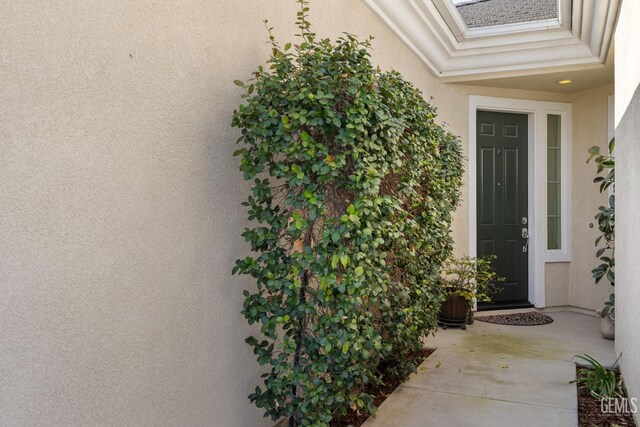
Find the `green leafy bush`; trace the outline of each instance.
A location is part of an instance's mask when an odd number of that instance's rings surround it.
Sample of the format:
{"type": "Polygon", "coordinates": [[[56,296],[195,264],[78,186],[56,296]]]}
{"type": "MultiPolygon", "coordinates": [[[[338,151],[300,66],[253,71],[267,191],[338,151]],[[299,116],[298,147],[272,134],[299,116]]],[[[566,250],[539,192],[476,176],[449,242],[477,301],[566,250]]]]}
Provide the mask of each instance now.
{"type": "MultiPolygon", "coordinates": [[[[615,195],[613,191],[609,196],[607,206],[600,206],[594,218],[597,222],[600,233],[595,240],[595,245],[598,249],[595,255],[601,263],[591,271],[596,284],[605,277],[613,287],[615,283],[615,195]]],[[[614,154],[615,140],[611,139],[608,145],[608,154],[602,154],[598,145],[589,149],[590,156],[587,161],[594,159],[596,164],[597,174],[593,182],[599,184],[599,191],[602,193],[611,189],[615,191],[615,159],[614,154]],[[606,170],[606,174],[600,174],[606,170]]],[[[601,311],[602,318],[608,315],[613,319],[615,318],[615,298],[613,292],[601,311]]]]}
{"type": "Polygon", "coordinates": [[[309,29],[307,1],[301,0],[297,24],[301,32],[298,43],[281,45],[270,35],[273,50],[267,67],[259,67],[249,82],[236,81],[244,90],[245,102],[234,112],[233,125],[241,129],[237,153],[245,179],[252,182],[251,192],[245,202],[252,225],[243,232],[254,254],[236,262],[234,273],[252,275],[258,287],[245,293],[244,314],[250,324],[259,323],[261,336],[247,338],[260,364],[268,367],[263,383],[248,397],[274,419],[288,417],[289,425],[325,425],[351,408],[364,413],[376,413],[371,397],[362,390],[367,383],[379,381],[380,366],[390,375],[404,376],[416,367],[407,360],[422,347],[422,338],[436,327],[436,318],[442,298],[437,272],[451,252],[450,217],[457,204],[463,168],[458,140],[435,123],[436,112],[419,91],[396,72],[382,72],[370,64],[369,43],[347,34],[335,41],[317,38],[309,29]]]}
{"type": "Polygon", "coordinates": [[[494,255],[484,258],[468,257],[458,258],[454,258],[446,262],[444,270],[445,275],[444,284],[444,288],[445,296],[454,295],[458,295],[464,298],[471,306],[475,301],[480,302],[491,302],[491,295],[499,291],[498,285],[506,280],[496,273],[492,263],[498,258],[494,255]]]}

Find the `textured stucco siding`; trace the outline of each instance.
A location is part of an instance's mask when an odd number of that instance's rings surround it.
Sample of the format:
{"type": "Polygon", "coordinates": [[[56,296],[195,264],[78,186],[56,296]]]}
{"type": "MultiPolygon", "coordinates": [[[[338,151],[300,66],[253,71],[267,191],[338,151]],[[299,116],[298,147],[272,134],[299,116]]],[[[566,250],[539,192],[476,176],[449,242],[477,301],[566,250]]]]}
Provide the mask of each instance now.
{"type": "Polygon", "coordinates": [[[640,15],[640,2],[623,0],[616,32],[616,88],[615,92],[616,180],[616,353],[622,354],[621,366],[629,396],[640,399],[640,335],[638,331],[640,324],[640,311],[637,306],[640,301],[640,264],[639,260],[640,248],[640,193],[639,189],[640,177],[640,56],[637,51],[640,44],[640,28],[636,20],[640,15]]]}
{"type": "Polygon", "coordinates": [[[590,272],[598,263],[595,253],[597,249],[594,244],[595,239],[598,234],[597,224],[594,218],[599,206],[607,203],[607,194],[600,194],[598,185],[592,183],[596,173],[596,166],[594,162],[586,163],[589,147],[600,146],[604,154],[608,141],[608,97],[614,90],[612,84],[576,93],[573,100],[573,131],[571,160],[572,170],[572,261],[569,265],[569,305],[595,310],[601,309],[613,289],[605,279],[596,285],[590,272]]]}
{"type": "MultiPolygon", "coordinates": [[[[144,1],[133,0],[83,1],[62,0],[46,3],[29,1],[3,2],[0,32],[0,325],[0,425],[22,426],[147,425],[188,426],[257,426],[270,424],[246,397],[260,381],[253,353],[243,340],[250,332],[241,315],[242,290],[252,282],[229,275],[235,259],[249,251],[240,234],[247,223],[240,203],[247,191],[232,155],[238,133],[230,127],[232,111],[241,100],[233,79],[245,79],[270,54],[262,19],[268,18],[279,39],[290,39],[296,31],[294,0],[144,1]]],[[[434,79],[423,64],[357,1],[326,0],[313,3],[312,20],[319,35],[336,37],[344,31],[373,37],[373,60],[384,69],[396,68],[427,94],[439,109],[440,119],[467,144],[468,94],[569,102],[571,95],[442,84],[434,79]]],[[[465,200],[456,214],[454,229],[457,254],[467,253],[467,206],[465,200]]]]}
{"type": "Polygon", "coordinates": [[[561,263],[547,263],[545,266],[545,303],[546,307],[563,306],[569,305],[569,281],[570,263],[563,262],[561,263]]]}

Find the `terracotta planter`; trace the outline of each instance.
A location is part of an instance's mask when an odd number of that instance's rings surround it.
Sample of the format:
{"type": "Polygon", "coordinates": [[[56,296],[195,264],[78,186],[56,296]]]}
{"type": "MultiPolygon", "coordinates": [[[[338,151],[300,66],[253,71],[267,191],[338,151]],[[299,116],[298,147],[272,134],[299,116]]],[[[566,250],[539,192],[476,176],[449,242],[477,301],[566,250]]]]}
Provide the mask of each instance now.
{"type": "Polygon", "coordinates": [[[463,324],[466,322],[470,307],[467,301],[462,297],[458,295],[450,295],[442,305],[439,316],[440,323],[449,324],[463,324]]]}
{"type": "Polygon", "coordinates": [[[615,340],[615,321],[611,319],[609,315],[606,315],[600,319],[600,332],[604,339],[615,340]]]}

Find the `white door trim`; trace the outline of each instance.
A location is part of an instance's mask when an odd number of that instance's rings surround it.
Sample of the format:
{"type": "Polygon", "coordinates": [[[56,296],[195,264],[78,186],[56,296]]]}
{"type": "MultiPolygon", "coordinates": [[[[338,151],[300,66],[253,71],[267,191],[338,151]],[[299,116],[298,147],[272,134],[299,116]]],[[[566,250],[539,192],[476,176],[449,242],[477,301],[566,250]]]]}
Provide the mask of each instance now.
{"type": "Polygon", "coordinates": [[[570,168],[571,150],[571,104],[563,103],[469,95],[468,161],[468,228],[469,256],[477,256],[477,193],[476,163],[477,140],[476,136],[477,110],[527,114],[528,118],[528,212],[530,241],[529,246],[529,301],[538,308],[545,307],[545,262],[570,262],[571,234],[570,168]],[[546,181],[547,133],[546,114],[560,114],[562,122],[562,178],[562,251],[547,251],[547,214],[547,185],[546,181]]]}

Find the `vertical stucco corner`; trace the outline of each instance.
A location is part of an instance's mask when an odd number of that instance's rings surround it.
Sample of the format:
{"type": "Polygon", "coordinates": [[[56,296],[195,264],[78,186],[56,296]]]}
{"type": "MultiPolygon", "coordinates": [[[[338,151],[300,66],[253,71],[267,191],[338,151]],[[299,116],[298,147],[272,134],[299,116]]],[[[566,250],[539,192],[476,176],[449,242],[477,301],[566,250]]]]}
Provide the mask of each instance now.
{"type": "Polygon", "coordinates": [[[640,225],[637,220],[640,210],[640,194],[637,189],[640,178],[640,145],[638,137],[640,133],[640,56],[636,54],[640,41],[640,28],[637,24],[637,20],[640,15],[640,3],[635,1],[623,1],[616,32],[615,78],[616,82],[615,94],[616,178],[617,213],[616,224],[616,353],[622,353],[622,371],[630,397],[640,398],[640,335],[638,331],[640,324],[640,313],[637,304],[640,299],[640,264],[637,259],[640,249],[640,225]]]}

